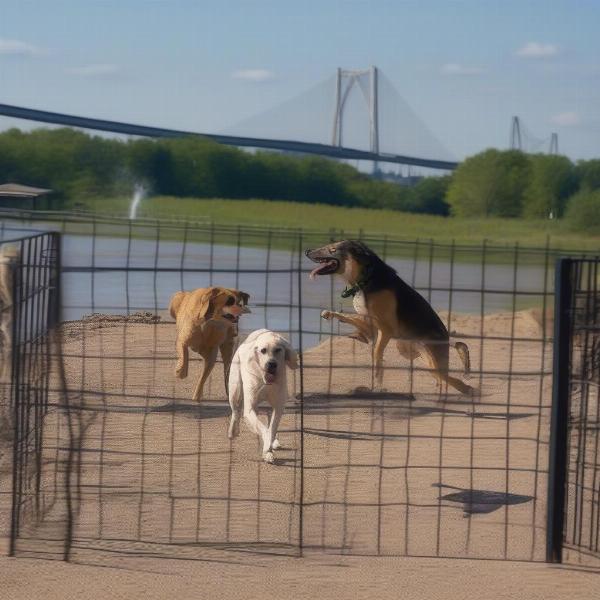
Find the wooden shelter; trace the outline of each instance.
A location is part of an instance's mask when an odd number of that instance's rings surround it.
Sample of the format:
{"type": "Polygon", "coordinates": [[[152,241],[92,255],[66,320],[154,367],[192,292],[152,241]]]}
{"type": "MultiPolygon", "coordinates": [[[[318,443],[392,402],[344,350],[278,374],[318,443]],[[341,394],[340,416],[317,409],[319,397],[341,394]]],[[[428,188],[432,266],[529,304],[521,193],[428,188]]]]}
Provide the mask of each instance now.
{"type": "MultiPolygon", "coordinates": [[[[15,208],[29,210],[33,210],[41,208],[41,199],[45,197],[53,190],[23,185],[15,183],[7,183],[0,185],[0,208],[15,208]]],[[[47,198],[45,198],[45,208],[49,208],[47,198]]]]}

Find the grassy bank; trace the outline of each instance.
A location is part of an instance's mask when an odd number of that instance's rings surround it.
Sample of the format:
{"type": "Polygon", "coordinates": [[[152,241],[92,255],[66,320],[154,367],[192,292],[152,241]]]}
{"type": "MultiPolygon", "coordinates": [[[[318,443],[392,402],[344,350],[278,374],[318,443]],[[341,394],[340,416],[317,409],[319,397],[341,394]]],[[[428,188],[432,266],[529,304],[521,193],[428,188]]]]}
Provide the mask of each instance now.
{"type": "MultiPolygon", "coordinates": [[[[138,208],[138,217],[188,219],[232,225],[255,225],[323,231],[329,229],[341,230],[349,236],[357,235],[360,230],[373,236],[381,234],[410,240],[421,239],[432,239],[441,243],[454,241],[460,244],[478,244],[485,238],[493,245],[513,245],[517,242],[526,246],[544,246],[549,235],[551,247],[593,251],[600,249],[600,236],[593,236],[571,231],[562,220],[534,220],[495,218],[479,219],[449,218],[384,210],[348,208],[326,205],[257,200],[237,200],[154,197],[142,200],[138,208]]],[[[128,216],[130,200],[126,198],[109,198],[83,201],[77,207],[101,214],[116,216],[128,216]]]]}

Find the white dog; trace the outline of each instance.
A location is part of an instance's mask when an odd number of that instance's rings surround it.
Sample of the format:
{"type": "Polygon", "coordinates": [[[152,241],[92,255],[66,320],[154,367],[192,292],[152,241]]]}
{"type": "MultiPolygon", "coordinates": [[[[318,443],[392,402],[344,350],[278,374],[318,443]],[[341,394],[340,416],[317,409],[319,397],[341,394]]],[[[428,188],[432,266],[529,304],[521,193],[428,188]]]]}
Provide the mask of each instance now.
{"type": "Polygon", "coordinates": [[[229,401],[232,411],[228,435],[231,440],[239,434],[239,425],[242,409],[244,417],[254,432],[262,438],[263,448],[263,459],[270,464],[274,462],[273,450],[279,448],[280,444],[276,437],[279,424],[288,397],[286,365],[293,369],[297,368],[297,354],[285,338],[267,329],[260,329],[251,333],[235,352],[231,365],[229,377],[229,401]],[[268,427],[259,419],[256,411],[258,404],[263,400],[268,401],[272,408],[272,412],[268,427]]]}

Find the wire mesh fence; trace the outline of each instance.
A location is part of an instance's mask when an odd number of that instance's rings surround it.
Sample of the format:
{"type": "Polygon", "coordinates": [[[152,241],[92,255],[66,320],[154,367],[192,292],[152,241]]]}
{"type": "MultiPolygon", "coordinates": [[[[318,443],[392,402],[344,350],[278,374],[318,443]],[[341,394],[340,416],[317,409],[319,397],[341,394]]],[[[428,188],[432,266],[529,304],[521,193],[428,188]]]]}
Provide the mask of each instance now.
{"type": "MultiPolygon", "coordinates": [[[[47,523],[16,546],[31,552],[59,553],[44,546],[47,539],[67,539],[68,555],[93,559],[105,553],[124,552],[165,556],[201,557],[208,552],[247,551],[294,555],[315,551],[361,555],[399,555],[544,560],[552,372],[553,252],[548,248],[473,246],[369,237],[362,239],[433,305],[454,338],[468,344],[471,356],[471,385],[478,390],[473,397],[439,389],[425,360],[405,360],[391,344],[385,355],[383,383],[376,387],[371,346],[347,337],[351,329],[320,317],[322,309],[352,311],[351,300],[340,298],[341,286],[332,276],[309,281],[310,264],[303,250],[348,236],[341,231],[318,233],[242,227],[79,219],[61,226],[61,323],[56,337],[60,340],[54,384],[59,422],[44,435],[42,456],[62,473],[62,504],[47,523]],[[301,369],[290,373],[290,396],[280,429],[281,449],[273,466],[263,463],[257,437],[246,428],[234,442],[226,438],[229,410],[223,379],[223,366],[219,361],[199,403],[191,400],[201,360],[192,359],[188,380],[174,377],[176,329],[166,308],[173,293],[213,285],[235,288],[249,293],[251,313],[240,318],[239,339],[262,326],[284,334],[301,353],[301,369]]],[[[450,368],[462,377],[458,356],[453,356],[450,368]]]]}
{"type": "Polygon", "coordinates": [[[599,400],[600,376],[600,258],[590,259],[562,259],[558,264],[559,279],[557,309],[557,327],[555,361],[555,380],[552,448],[549,523],[549,537],[548,558],[554,560],[561,560],[564,548],[587,560],[600,558],[600,404],[599,400]]]}
{"type": "Polygon", "coordinates": [[[59,304],[58,234],[47,233],[25,238],[19,238],[0,243],[0,460],[3,472],[1,493],[2,514],[10,518],[10,522],[5,522],[3,529],[10,533],[9,553],[15,554],[17,537],[27,536],[59,500],[60,494],[57,479],[58,460],[44,460],[44,447],[53,444],[45,436],[55,422],[49,413],[51,360],[56,351],[51,333],[57,323],[59,304]]]}

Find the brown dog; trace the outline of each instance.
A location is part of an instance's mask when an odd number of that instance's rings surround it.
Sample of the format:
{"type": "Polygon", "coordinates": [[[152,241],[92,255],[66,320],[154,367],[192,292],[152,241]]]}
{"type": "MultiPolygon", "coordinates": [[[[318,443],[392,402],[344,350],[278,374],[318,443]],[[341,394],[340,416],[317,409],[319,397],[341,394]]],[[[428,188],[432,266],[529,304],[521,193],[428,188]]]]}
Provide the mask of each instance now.
{"type": "Polygon", "coordinates": [[[204,360],[204,366],[202,374],[194,392],[193,399],[197,401],[201,399],[204,385],[216,362],[218,351],[220,350],[224,366],[225,389],[228,390],[228,375],[234,351],[234,339],[237,334],[237,325],[240,314],[251,312],[247,307],[249,295],[238,290],[219,287],[207,287],[188,292],[180,291],[172,296],[169,306],[170,315],[176,320],[177,332],[176,348],[177,352],[176,377],[183,379],[188,375],[188,349],[200,354],[204,360]]]}
{"type": "MultiPolygon", "coordinates": [[[[396,271],[384,262],[362,242],[346,240],[329,244],[316,250],[306,250],[306,256],[320,265],[311,272],[310,276],[339,274],[346,282],[347,287],[341,297],[352,296],[356,314],[324,311],[320,315],[326,319],[336,318],[340,321],[355,326],[357,330],[351,337],[364,342],[374,342],[374,354],[377,384],[381,386],[383,375],[383,353],[390,339],[395,339],[399,353],[411,361],[421,355],[416,344],[424,349],[440,386],[445,381],[463,394],[473,394],[473,388],[456,378],[449,375],[449,335],[447,329],[437,314],[424,298],[397,275],[396,271]]],[[[469,354],[466,344],[459,342],[452,344],[459,354],[467,374],[469,370],[469,354]]]]}

